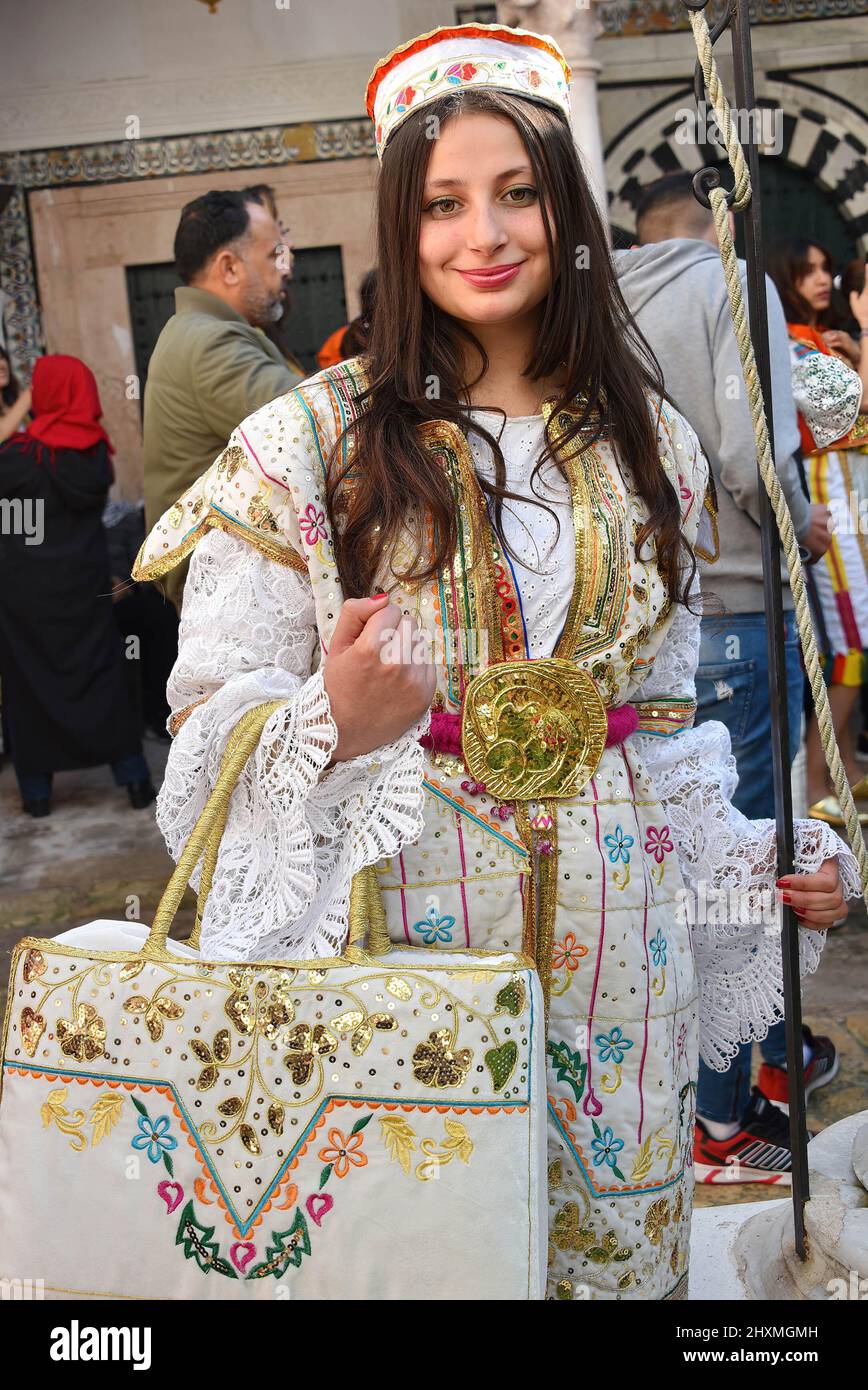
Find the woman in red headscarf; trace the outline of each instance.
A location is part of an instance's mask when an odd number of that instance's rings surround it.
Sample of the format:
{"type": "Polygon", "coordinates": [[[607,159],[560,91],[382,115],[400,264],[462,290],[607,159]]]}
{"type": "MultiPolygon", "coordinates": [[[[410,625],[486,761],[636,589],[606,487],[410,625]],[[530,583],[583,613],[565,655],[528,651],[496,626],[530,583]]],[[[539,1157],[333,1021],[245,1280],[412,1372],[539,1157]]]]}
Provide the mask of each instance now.
{"type": "Polygon", "coordinates": [[[112,477],[111,444],[101,422],[101,405],[93,373],[74,356],[50,355],[37,361],[32,380],[32,421],[27,429],[0,446],[0,664],[4,727],[26,811],[37,817],[49,814],[52,772],[109,763],[118,786],[126,786],[133,807],[145,807],[155,795],[142,751],[134,702],[124,678],[122,647],[112,610],[112,587],[102,515],[112,477]]]}

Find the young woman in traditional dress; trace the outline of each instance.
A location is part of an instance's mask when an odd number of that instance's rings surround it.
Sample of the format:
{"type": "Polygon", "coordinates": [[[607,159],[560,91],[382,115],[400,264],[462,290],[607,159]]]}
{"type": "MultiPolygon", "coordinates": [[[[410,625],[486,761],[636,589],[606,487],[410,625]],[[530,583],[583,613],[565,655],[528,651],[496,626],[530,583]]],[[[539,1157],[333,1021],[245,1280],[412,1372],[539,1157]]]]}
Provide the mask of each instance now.
{"type": "MultiPolygon", "coordinates": [[[[865,336],[856,344],[849,334],[828,328],[833,279],[830,255],[821,245],[804,238],[783,238],[771,250],[768,269],[780,293],[788,322],[794,390],[811,499],[831,506],[835,534],[823,560],[813,571],[827,639],[826,676],[837,741],[855,797],[868,802],[868,782],[856,762],[850,725],[852,710],[868,672],[868,547],[860,501],[863,494],[862,473],[868,448],[868,416],[864,412],[868,389],[868,288],[849,294],[849,306],[865,336]]],[[[808,725],[807,760],[809,814],[835,825],[844,824],[837,797],[832,794],[815,716],[808,725]]],[[[868,807],[860,805],[860,814],[868,822],[868,807]]]]}
{"type": "MultiPolygon", "coordinates": [[[[175,735],[158,818],[173,855],[180,853],[213,782],[229,732],[245,710],[265,700],[282,699],[235,794],[202,926],[201,949],[212,959],[258,960],[334,954],[345,941],[351,877],[376,864],[391,937],[409,945],[535,950],[549,1004],[551,1297],[660,1298],[685,1296],[692,1187],[693,1096],[699,1047],[716,1068],[781,1014],[779,937],[760,897],[774,898],[775,826],[743,819],[728,802],[736,777],[722,725],[691,729],[700,614],[693,550],[704,509],[708,470],[691,428],[665,401],[616,287],[603,225],[578,161],[569,122],[568,68],[552,39],[494,25],[438,30],[398,49],[377,66],[367,94],[382,165],[378,196],[378,293],[368,353],[324,371],[243,422],[212,469],[163,518],[146,542],[135,575],[157,578],[194,548],[170,693],[175,735]],[[434,665],[400,659],[395,629],[408,652],[430,642],[434,665]],[[731,916],[750,906],[748,926],[731,916]]],[[[804,964],[816,968],[821,935],[859,888],[854,860],[828,827],[813,820],[797,824],[797,873],[785,886],[804,923],[804,964]]]]}

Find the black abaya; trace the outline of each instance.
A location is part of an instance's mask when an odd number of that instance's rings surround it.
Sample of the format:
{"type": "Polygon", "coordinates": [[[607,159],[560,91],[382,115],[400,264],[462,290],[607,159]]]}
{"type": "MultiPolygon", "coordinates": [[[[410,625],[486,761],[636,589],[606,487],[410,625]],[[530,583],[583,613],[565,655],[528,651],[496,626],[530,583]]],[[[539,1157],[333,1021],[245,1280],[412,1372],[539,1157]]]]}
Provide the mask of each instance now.
{"type": "Polygon", "coordinates": [[[33,441],[12,439],[0,448],[0,672],[4,720],[17,773],[29,775],[110,763],[141,751],[138,721],[124,675],[122,642],[114,620],[106,539],[101,520],[111,475],[106,444],[100,443],[85,451],[46,448],[33,441]],[[43,533],[39,543],[29,543],[21,521],[33,531],[35,522],[43,533]]]}

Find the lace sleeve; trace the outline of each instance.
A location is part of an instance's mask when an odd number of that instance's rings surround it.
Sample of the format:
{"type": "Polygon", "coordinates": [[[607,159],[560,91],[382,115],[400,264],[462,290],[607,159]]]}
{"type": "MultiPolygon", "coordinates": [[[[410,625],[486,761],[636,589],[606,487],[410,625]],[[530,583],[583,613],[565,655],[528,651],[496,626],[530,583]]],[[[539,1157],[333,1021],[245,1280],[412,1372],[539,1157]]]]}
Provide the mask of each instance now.
{"type": "MultiPolygon", "coordinates": [[[[772,1024],[783,1016],[781,945],[774,885],[776,874],[776,834],[773,820],[748,820],[729,802],[738,780],[728,732],[722,724],[710,721],[668,737],[637,736],[631,741],[643,760],[667,815],[687,893],[685,916],[691,927],[700,996],[700,1053],[712,1069],[725,1071],[740,1042],[763,1038],[772,1024]]],[[[635,700],[672,695],[695,698],[695,673],[699,654],[700,618],[679,604],[653,668],[635,700]]],[[[846,897],[862,895],[856,858],[828,825],[814,820],[795,821],[795,873],[815,872],[825,859],[837,855],[846,897]]],[[[826,934],[802,929],[799,933],[802,974],[816,971],[826,934]]],[[[698,584],[694,585],[691,606],[699,608],[698,584]]]]}
{"type": "Polygon", "coordinates": [[[860,408],[863,392],[863,385],[859,374],[848,365],[835,356],[805,349],[801,344],[791,343],[793,392],[796,405],[806,422],[818,448],[824,448],[847,436],[855,424],[860,408]]]}
{"type": "Polygon", "coordinates": [[[421,833],[423,751],[417,741],[427,719],[396,742],[325,771],[338,738],[318,665],[318,644],[313,595],[307,577],[261,555],[247,543],[214,529],[201,540],[193,555],[185,590],[177,660],[167,687],[176,732],[157,806],[157,820],[171,854],[177,860],[213,785],[228,737],[243,712],[264,701],[286,700],[269,721],[231,799],[230,812],[202,924],[201,953],[214,959],[266,959],[331,955],[339,951],[345,937],[351,879],[356,870],[394,853],[421,833]]]}

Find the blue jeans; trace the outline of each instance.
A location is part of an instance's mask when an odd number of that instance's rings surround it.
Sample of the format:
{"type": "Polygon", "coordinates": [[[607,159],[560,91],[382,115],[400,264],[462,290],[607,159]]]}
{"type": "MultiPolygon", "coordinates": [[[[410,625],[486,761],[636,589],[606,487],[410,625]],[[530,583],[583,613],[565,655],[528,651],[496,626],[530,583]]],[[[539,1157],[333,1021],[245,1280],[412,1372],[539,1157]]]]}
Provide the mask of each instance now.
{"type": "MultiPolygon", "coordinates": [[[[116,786],[122,787],[141,781],[150,781],[150,774],[148,765],[142,753],[138,752],[124,757],[111,764],[111,769],[116,786]]],[[[23,801],[45,800],[50,799],[52,787],[52,774],[30,774],[16,773],[23,801]]]]}
{"type": "MultiPolygon", "coordinates": [[[[771,729],[765,613],[706,618],[702,621],[700,658],[696,676],[697,706],[696,725],[711,719],[723,723],[729,731],[739,777],[738,786],[731,802],[749,819],[775,818],[774,791],[771,753],[771,729]]],[[[702,1117],[724,1123],[738,1121],[749,1104],[752,1043],[742,1044],[727,1073],[717,1073],[700,1060],[696,1111],[702,1117]]],[[[786,615],[786,665],[789,724],[789,764],[798,752],[804,680],[799,658],[799,641],[792,614],[786,615]]],[[[772,1026],[760,1046],[764,1061],[774,1066],[786,1066],[785,1026],[782,1020],[772,1026]]]]}

